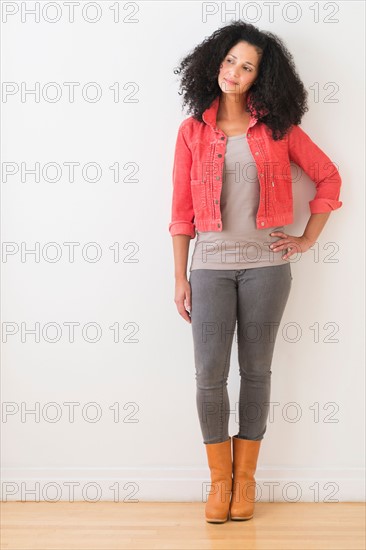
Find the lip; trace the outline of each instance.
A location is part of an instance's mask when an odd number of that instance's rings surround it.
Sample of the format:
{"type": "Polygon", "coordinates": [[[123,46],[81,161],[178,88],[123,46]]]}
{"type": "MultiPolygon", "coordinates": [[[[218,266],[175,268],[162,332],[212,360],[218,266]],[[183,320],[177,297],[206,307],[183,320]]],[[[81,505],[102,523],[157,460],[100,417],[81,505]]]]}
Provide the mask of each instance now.
{"type": "Polygon", "coordinates": [[[232,81],[231,81],[226,78],[224,78],[225,81],[230,84],[235,85],[239,83],[232,81]]]}

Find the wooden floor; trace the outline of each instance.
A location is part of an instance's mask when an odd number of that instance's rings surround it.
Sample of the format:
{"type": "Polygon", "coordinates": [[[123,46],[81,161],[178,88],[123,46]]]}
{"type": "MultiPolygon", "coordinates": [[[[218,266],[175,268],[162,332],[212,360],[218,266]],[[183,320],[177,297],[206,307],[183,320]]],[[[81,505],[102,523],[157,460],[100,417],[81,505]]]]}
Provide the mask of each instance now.
{"type": "Polygon", "coordinates": [[[256,503],[254,519],[244,522],[229,521],[224,524],[209,524],[204,519],[204,503],[115,503],[111,502],[85,503],[8,502],[1,504],[1,549],[22,550],[34,549],[55,550],[96,550],[134,549],[147,550],[154,549],[165,550],[244,549],[259,550],[324,550],[362,550],[366,549],[365,536],[365,503],[256,503]]]}

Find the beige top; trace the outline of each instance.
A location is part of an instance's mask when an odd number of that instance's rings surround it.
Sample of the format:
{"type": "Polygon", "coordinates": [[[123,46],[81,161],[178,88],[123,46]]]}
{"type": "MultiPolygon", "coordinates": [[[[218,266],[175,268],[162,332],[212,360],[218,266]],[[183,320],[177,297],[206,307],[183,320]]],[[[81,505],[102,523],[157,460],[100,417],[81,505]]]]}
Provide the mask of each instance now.
{"type": "Polygon", "coordinates": [[[189,271],[196,269],[220,269],[235,270],[276,265],[281,265],[289,262],[281,257],[286,253],[285,249],[275,252],[269,248],[269,244],[278,240],[279,236],[270,236],[271,232],[276,230],[286,232],[285,226],[276,226],[271,228],[257,229],[255,220],[260,198],[260,188],[255,161],[250,150],[245,133],[227,138],[220,204],[222,219],[222,232],[198,232],[189,271]]]}

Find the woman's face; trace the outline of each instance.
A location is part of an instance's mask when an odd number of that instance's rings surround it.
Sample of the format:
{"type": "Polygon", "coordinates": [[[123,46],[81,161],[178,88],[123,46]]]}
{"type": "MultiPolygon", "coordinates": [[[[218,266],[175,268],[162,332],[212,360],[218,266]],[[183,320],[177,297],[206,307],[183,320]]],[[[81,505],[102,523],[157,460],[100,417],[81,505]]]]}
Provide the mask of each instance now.
{"type": "Polygon", "coordinates": [[[230,94],[242,94],[250,88],[258,76],[259,72],[259,68],[260,58],[255,47],[244,41],[241,41],[231,48],[220,65],[220,71],[218,77],[218,83],[223,93],[230,94]]]}

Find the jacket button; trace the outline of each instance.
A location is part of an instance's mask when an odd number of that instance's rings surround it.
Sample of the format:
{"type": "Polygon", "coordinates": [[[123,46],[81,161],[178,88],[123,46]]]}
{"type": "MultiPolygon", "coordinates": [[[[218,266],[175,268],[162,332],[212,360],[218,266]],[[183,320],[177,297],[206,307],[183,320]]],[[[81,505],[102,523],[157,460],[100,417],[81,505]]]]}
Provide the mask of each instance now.
{"type": "Polygon", "coordinates": [[[219,139],[224,140],[226,138],[223,136],[219,139]]]}
{"type": "Polygon", "coordinates": [[[255,151],[255,155],[258,155],[259,154],[258,150],[256,153],[255,151]]]}
{"type": "Polygon", "coordinates": [[[247,133],[247,136],[250,137],[251,135],[251,133],[247,133]]]}
{"type": "Polygon", "coordinates": [[[220,180],[220,176],[216,176],[216,180],[220,180]]]}
{"type": "Polygon", "coordinates": [[[272,186],[276,185],[274,183],[274,181],[271,182],[272,186]]]}
{"type": "Polygon", "coordinates": [[[217,205],[219,201],[217,200],[215,200],[215,202],[217,205]]]}
{"type": "Polygon", "coordinates": [[[220,154],[216,155],[220,158],[222,157],[222,154],[220,154]]]}
{"type": "Polygon", "coordinates": [[[221,226],[221,224],[218,224],[219,229],[221,226]]]}
{"type": "Polygon", "coordinates": [[[264,224],[263,220],[261,223],[262,227],[264,224]]]}

